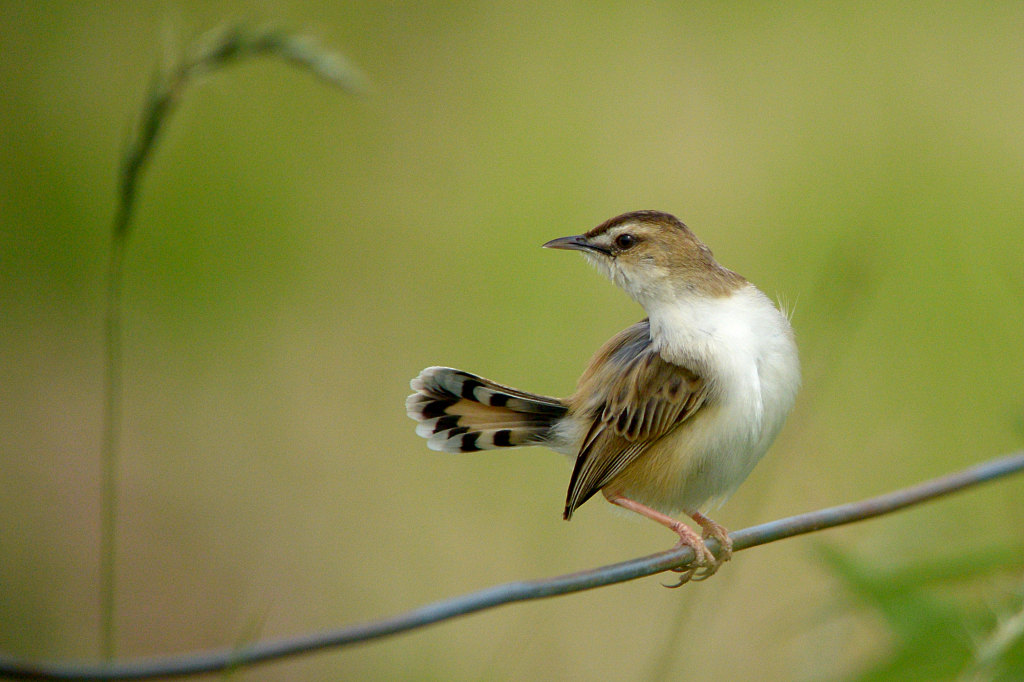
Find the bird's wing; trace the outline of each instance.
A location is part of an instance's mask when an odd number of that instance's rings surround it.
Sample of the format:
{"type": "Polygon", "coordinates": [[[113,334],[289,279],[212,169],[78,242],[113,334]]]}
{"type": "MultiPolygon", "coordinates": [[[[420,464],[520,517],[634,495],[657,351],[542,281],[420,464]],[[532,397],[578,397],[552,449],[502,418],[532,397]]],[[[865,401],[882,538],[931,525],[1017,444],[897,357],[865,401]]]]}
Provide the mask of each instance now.
{"type": "Polygon", "coordinates": [[[592,421],[578,453],[567,496],[564,516],[568,519],[572,512],[643,454],[650,445],[675,429],[699,409],[707,396],[707,381],[690,369],[666,361],[652,345],[648,321],[644,320],[619,333],[600,349],[581,379],[576,392],[570,400],[572,411],[592,421]]]}

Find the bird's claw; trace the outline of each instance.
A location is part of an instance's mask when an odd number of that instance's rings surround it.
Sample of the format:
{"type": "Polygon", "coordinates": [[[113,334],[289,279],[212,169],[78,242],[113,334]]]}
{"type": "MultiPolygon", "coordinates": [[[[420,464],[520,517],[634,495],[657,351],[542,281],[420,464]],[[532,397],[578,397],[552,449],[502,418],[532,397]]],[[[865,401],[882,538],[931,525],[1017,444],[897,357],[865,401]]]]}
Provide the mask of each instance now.
{"type": "Polygon", "coordinates": [[[694,550],[695,558],[690,564],[669,569],[673,572],[680,574],[678,582],[671,584],[663,584],[666,588],[675,589],[691,581],[699,582],[707,579],[714,575],[724,563],[730,560],[732,556],[732,540],[721,526],[715,524],[710,528],[706,527],[700,542],[690,542],[682,538],[676,547],[689,546],[694,550]],[[703,541],[709,538],[713,538],[720,544],[720,556],[716,557],[707,547],[703,541]]]}
{"type": "Polygon", "coordinates": [[[694,550],[695,558],[689,564],[668,569],[680,575],[677,583],[671,584],[662,584],[665,588],[675,589],[691,581],[702,581],[714,575],[720,566],[727,558],[718,560],[706,546],[702,540],[694,538],[695,542],[682,538],[676,547],[688,546],[694,550]]]}

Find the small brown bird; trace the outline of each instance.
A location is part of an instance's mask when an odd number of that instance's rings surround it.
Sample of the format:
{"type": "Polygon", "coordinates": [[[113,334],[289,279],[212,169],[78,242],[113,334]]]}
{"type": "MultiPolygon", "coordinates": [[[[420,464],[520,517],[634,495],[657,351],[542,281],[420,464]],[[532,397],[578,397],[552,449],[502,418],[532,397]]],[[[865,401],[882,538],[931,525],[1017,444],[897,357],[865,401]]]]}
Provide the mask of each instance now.
{"type": "Polygon", "coordinates": [[[726,530],[703,514],[723,503],[744,480],[772,443],[793,405],[800,382],[799,360],[789,319],[766,296],[743,277],[719,265],[708,248],[677,218],[658,211],[639,211],[618,216],[581,235],[561,238],[543,244],[548,248],[577,250],[643,307],[649,317],[617,334],[594,355],[570,398],[560,399],[517,390],[460,370],[430,366],[413,379],[406,409],[430,448],[455,453],[541,444],[575,459],[563,515],[567,521],[575,509],[600,490],[610,502],[643,515],[673,530],[697,557],[678,582],[709,577],[731,556],[732,544],[726,530]],[[671,515],[685,512],[722,546],[717,560],[694,530],[671,515]]]}

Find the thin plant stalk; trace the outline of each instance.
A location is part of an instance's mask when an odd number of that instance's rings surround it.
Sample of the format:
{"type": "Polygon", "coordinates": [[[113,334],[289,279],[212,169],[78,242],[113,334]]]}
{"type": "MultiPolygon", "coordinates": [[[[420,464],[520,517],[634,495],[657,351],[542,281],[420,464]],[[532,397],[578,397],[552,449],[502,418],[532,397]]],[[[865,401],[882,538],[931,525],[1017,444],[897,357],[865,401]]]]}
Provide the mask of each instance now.
{"type": "Polygon", "coordinates": [[[113,660],[115,653],[115,622],[117,531],[119,447],[121,433],[122,411],[121,407],[123,354],[121,332],[121,305],[125,240],[114,236],[110,258],[107,285],[107,311],[105,329],[105,367],[104,412],[105,418],[102,443],[101,502],[100,594],[101,606],[101,654],[104,660],[113,660]]]}
{"type": "Polygon", "coordinates": [[[101,655],[105,661],[112,661],[116,652],[116,612],[120,451],[123,417],[123,328],[122,324],[124,265],[139,182],[160,134],[181,94],[195,78],[242,59],[263,55],[276,56],[351,92],[361,91],[364,81],[359,71],[340,55],[324,49],[309,37],[290,33],[274,27],[251,28],[241,25],[231,25],[214,30],[199,39],[175,67],[156,74],[145,102],[135,137],[131,139],[123,159],[117,212],[114,217],[106,289],[104,422],[101,446],[100,520],[101,528],[100,551],[100,605],[101,655]]]}

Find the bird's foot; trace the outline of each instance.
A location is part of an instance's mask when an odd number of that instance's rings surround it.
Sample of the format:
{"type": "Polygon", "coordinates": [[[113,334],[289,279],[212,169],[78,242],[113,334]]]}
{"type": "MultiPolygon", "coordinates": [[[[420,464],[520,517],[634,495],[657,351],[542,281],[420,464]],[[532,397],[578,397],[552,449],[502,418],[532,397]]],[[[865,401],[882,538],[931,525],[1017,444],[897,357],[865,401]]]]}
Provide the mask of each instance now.
{"type": "MultiPolygon", "coordinates": [[[[680,584],[690,580],[701,581],[713,576],[723,564],[731,559],[733,552],[733,543],[726,529],[716,522],[698,512],[694,512],[689,515],[703,528],[702,540],[713,538],[718,542],[720,549],[718,558],[713,556],[710,562],[703,566],[697,567],[693,570],[684,569],[684,579],[680,584]]],[[[705,549],[710,556],[710,550],[705,549]]]]}
{"type": "Polygon", "coordinates": [[[673,584],[665,584],[664,586],[670,588],[678,588],[692,580],[697,581],[703,580],[717,572],[720,563],[707,547],[702,539],[688,526],[681,522],[676,522],[672,528],[680,537],[680,541],[675,547],[690,547],[694,552],[694,558],[689,564],[671,569],[672,571],[680,574],[677,582],[673,584]]]}
{"type": "MultiPolygon", "coordinates": [[[[705,581],[712,577],[725,562],[732,558],[732,540],[724,526],[712,520],[699,512],[693,512],[689,516],[699,524],[703,531],[702,537],[697,540],[703,550],[703,557],[696,547],[684,539],[680,531],[681,545],[689,545],[698,556],[688,565],[672,569],[677,572],[682,573],[677,584],[666,586],[676,588],[691,582],[705,581]],[[721,549],[717,558],[703,541],[714,537],[721,549]]],[[[690,531],[694,538],[697,536],[690,531]]]]}
{"type": "Polygon", "coordinates": [[[732,557],[732,542],[725,528],[698,512],[690,512],[689,515],[703,528],[703,538],[714,538],[720,546],[719,559],[709,550],[700,536],[686,524],[674,518],[628,498],[605,490],[605,495],[609,502],[647,517],[670,529],[678,535],[681,541],[675,547],[689,546],[694,552],[694,558],[689,564],[670,570],[681,574],[678,582],[665,587],[676,588],[692,580],[697,581],[707,579],[716,573],[720,566],[732,557]]]}

